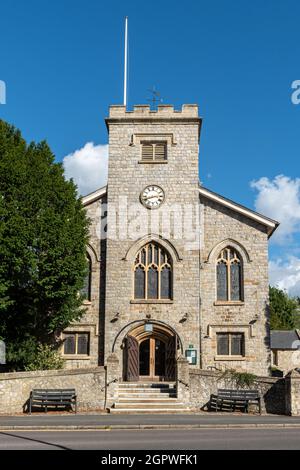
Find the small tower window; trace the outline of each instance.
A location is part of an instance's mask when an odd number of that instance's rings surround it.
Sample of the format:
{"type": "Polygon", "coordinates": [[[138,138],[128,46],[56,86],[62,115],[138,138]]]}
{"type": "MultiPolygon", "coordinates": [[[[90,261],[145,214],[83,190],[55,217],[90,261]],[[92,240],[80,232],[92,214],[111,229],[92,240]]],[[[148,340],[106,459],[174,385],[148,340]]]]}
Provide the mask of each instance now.
{"type": "Polygon", "coordinates": [[[141,149],[142,157],[142,161],[145,162],[159,162],[166,161],[167,159],[167,143],[165,142],[142,142],[141,149]]]}

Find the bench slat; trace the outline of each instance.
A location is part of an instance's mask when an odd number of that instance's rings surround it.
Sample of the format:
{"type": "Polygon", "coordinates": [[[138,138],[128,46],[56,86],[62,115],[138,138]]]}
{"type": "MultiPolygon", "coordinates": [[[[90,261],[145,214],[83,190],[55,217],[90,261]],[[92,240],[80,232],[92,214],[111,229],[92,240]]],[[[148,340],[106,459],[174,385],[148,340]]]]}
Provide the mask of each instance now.
{"type": "Polygon", "coordinates": [[[212,394],[210,398],[210,409],[215,409],[216,411],[224,409],[233,411],[237,409],[243,408],[245,412],[248,411],[248,407],[250,403],[255,403],[259,407],[259,411],[261,414],[261,401],[260,394],[258,390],[251,390],[223,389],[218,389],[217,394],[212,394]]]}
{"type": "Polygon", "coordinates": [[[47,413],[47,407],[54,407],[68,406],[75,405],[75,414],[77,410],[77,398],[75,389],[33,389],[30,394],[29,405],[29,413],[31,413],[32,406],[40,406],[46,408],[47,413]]]}

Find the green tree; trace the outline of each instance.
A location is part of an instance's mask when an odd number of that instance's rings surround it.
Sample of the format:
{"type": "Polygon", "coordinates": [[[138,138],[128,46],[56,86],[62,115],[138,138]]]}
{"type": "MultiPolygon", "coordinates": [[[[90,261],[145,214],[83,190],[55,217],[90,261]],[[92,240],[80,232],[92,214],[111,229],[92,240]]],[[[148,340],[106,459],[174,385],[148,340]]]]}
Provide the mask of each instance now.
{"type": "Polygon", "coordinates": [[[54,344],[59,332],[82,315],[82,298],[78,293],[82,288],[87,268],[86,264],[85,249],[88,237],[88,221],[73,181],[65,181],[62,164],[54,162],[54,157],[46,142],[26,144],[19,131],[12,126],[0,120],[0,337],[6,342],[8,360],[15,369],[24,369],[37,353],[39,344],[54,344]]]}
{"type": "Polygon", "coordinates": [[[297,321],[296,323],[298,303],[296,299],[290,298],[286,292],[282,290],[275,287],[270,286],[269,290],[270,306],[270,325],[271,329],[276,330],[288,330],[293,329],[297,327],[297,321]]]}

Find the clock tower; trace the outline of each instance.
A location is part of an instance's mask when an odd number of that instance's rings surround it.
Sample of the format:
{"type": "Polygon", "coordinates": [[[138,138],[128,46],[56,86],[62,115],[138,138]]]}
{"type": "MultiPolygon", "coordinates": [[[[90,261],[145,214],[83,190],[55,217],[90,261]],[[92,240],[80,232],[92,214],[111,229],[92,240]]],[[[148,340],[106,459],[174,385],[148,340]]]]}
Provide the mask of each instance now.
{"type": "MultiPolygon", "coordinates": [[[[199,330],[200,326],[199,313],[200,306],[199,289],[199,253],[200,233],[198,159],[201,120],[198,115],[198,105],[185,105],[178,111],[169,105],[160,105],[155,112],[145,105],[138,105],[128,112],[124,106],[111,106],[106,122],[109,133],[109,162],[107,196],[107,230],[105,324],[105,361],[112,352],[116,353],[121,364],[126,364],[126,338],[136,338],[134,348],[141,348],[142,334],[131,332],[136,329],[153,331],[153,337],[149,336],[149,345],[153,343],[153,360],[167,362],[166,356],[183,354],[192,345],[198,359],[195,365],[199,366],[199,330]],[[164,344],[160,359],[154,355],[160,339],[164,344]],[[168,349],[167,342],[171,343],[171,336],[175,342],[174,350],[168,349]]],[[[141,363],[145,359],[135,356],[142,371],[141,363]]],[[[153,366],[152,374],[157,375],[159,370],[153,366]]],[[[146,364],[147,374],[150,368],[146,364]]]]}

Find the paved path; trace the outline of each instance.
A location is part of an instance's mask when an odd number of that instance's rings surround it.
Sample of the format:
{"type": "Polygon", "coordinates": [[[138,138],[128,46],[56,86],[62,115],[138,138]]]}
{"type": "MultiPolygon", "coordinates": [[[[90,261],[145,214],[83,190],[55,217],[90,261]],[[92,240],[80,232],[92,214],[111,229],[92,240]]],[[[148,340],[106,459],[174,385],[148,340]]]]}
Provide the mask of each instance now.
{"type": "Polygon", "coordinates": [[[300,417],[294,417],[274,415],[260,416],[256,415],[205,413],[201,414],[161,415],[112,415],[106,414],[88,415],[80,414],[52,415],[38,414],[19,416],[0,416],[0,430],[21,429],[23,428],[34,429],[50,428],[63,429],[81,428],[86,429],[95,429],[103,427],[114,428],[158,427],[162,426],[167,427],[225,427],[223,426],[264,427],[300,427],[300,417]]]}
{"type": "Polygon", "coordinates": [[[22,432],[0,432],[0,450],[41,450],[45,449],[64,450],[68,449],[79,450],[177,450],[238,449],[244,450],[300,449],[300,434],[298,429],[228,429],[225,434],[223,429],[199,429],[182,431],[178,430],[107,431],[74,431],[62,432],[52,431],[36,432],[32,431],[22,432]]]}

